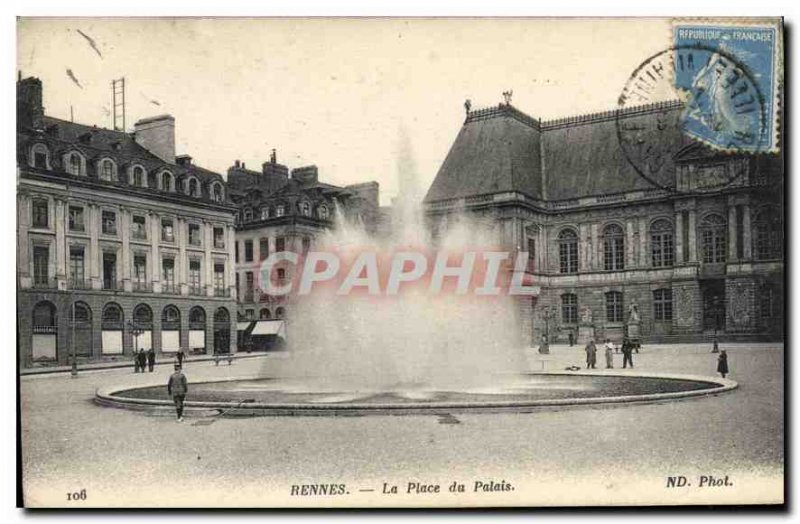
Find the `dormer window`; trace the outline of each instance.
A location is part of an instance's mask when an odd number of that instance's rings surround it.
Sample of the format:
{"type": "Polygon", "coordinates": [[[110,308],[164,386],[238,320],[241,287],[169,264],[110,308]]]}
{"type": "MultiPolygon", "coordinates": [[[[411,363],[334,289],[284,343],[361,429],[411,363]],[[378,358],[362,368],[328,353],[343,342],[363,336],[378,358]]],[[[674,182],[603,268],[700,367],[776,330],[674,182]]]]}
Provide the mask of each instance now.
{"type": "Polygon", "coordinates": [[[70,174],[79,176],[82,175],[82,158],[80,154],[76,152],[73,152],[68,155],[66,165],[67,170],[70,174]]]}
{"type": "Polygon", "coordinates": [[[144,168],[140,166],[134,166],[132,170],[131,184],[137,187],[146,187],[145,174],[144,168]]]}
{"type": "Polygon", "coordinates": [[[318,215],[320,219],[326,220],[329,218],[329,214],[328,207],[325,205],[321,205],[318,210],[318,215]]]}
{"type": "Polygon", "coordinates": [[[252,208],[247,207],[249,208],[245,208],[244,213],[244,222],[248,222],[252,221],[253,217],[253,212],[252,208]]]}
{"type": "Polygon", "coordinates": [[[275,215],[276,217],[280,217],[284,216],[285,212],[285,206],[281,204],[280,204],[276,206],[275,211],[275,215]]]}
{"type": "Polygon", "coordinates": [[[189,195],[195,197],[200,198],[201,194],[199,181],[195,178],[190,178],[188,184],[188,191],[189,195]]]}
{"type": "Polygon", "coordinates": [[[214,182],[211,187],[211,193],[213,201],[218,202],[222,202],[224,198],[222,184],[218,182],[214,182]]]}
{"type": "Polygon", "coordinates": [[[30,166],[41,169],[50,169],[49,155],[49,151],[44,144],[36,144],[31,148],[31,153],[30,166]]]}
{"type": "Polygon", "coordinates": [[[269,208],[266,206],[265,206],[261,208],[261,212],[260,215],[262,220],[265,220],[269,218],[269,208]]]}
{"type": "Polygon", "coordinates": [[[116,179],[115,172],[115,166],[114,162],[110,159],[106,158],[101,161],[100,166],[100,178],[105,181],[113,181],[116,179]]]}
{"type": "Polygon", "coordinates": [[[311,214],[311,206],[309,202],[305,201],[300,204],[300,211],[301,215],[306,216],[310,216],[311,214]]]}
{"type": "Polygon", "coordinates": [[[174,187],[174,179],[171,173],[167,171],[163,171],[161,177],[161,189],[168,192],[174,192],[175,188],[174,187]]]}

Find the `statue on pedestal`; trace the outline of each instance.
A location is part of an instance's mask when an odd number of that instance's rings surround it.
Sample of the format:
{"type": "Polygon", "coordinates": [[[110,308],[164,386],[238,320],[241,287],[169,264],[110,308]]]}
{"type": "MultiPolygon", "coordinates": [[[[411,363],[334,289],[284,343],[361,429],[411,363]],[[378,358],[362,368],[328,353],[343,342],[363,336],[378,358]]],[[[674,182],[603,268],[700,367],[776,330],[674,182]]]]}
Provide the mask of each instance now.
{"type": "Polygon", "coordinates": [[[588,306],[584,306],[581,310],[578,334],[578,344],[584,344],[595,338],[595,328],[593,322],[593,314],[591,308],[588,306]]]}

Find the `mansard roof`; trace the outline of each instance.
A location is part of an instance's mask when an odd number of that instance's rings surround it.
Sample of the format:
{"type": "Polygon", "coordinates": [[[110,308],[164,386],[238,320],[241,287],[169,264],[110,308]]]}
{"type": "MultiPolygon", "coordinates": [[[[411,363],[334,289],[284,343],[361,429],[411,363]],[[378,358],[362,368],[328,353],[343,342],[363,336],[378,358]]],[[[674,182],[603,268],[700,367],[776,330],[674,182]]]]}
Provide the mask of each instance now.
{"type": "MultiPolygon", "coordinates": [[[[682,107],[679,102],[664,102],[652,105],[546,121],[535,119],[506,104],[470,112],[424,200],[430,202],[512,191],[522,193],[534,199],[558,200],[652,188],[652,184],[639,175],[626,156],[617,136],[617,120],[642,128],[649,139],[669,143],[676,152],[691,142],[682,136],[674,120],[679,118],[682,107]],[[656,118],[668,122],[667,126],[655,126],[656,118]]],[[[668,158],[657,182],[666,187],[674,185],[673,158],[668,158]]]]}

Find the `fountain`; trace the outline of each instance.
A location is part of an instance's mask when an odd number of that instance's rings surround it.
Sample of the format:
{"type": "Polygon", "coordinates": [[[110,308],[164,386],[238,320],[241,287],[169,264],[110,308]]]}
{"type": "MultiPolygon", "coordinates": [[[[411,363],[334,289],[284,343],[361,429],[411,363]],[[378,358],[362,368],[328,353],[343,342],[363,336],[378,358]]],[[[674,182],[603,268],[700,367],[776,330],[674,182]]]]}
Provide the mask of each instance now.
{"type": "MultiPolygon", "coordinates": [[[[371,293],[369,274],[356,274],[362,285],[342,295],[341,286],[316,281],[310,293],[294,298],[288,319],[288,355],[284,358],[267,358],[259,377],[214,380],[192,385],[187,407],[222,409],[236,407],[231,414],[320,414],[452,412],[468,410],[495,411],[532,409],[540,406],[654,400],[720,392],[736,386],[732,381],[698,378],[568,372],[532,373],[520,337],[518,310],[510,294],[483,295],[471,292],[458,293],[452,285],[439,292],[430,292],[430,275],[403,285],[396,294],[371,293]]],[[[494,251],[500,243],[497,227],[461,213],[433,233],[426,227],[413,180],[413,166],[407,146],[400,156],[401,197],[396,200],[388,234],[369,234],[360,220],[337,208],[335,227],[318,237],[312,251],[335,255],[342,268],[332,280],[341,283],[345,269],[367,252],[384,269],[397,253],[422,253],[431,260],[440,252],[458,256],[470,251],[494,251]]],[[[163,384],[146,387],[101,390],[96,397],[101,404],[128,407],[148,407],[170,405],[163,384]]],[[[384,291],[388,283],[385,275],[376,275],[371,284],[384,291]]],[[[269,276],[269,267],[265,267],[264,283],[269,276]]],[[[509,277],[509,271],[504,268],[500,276],[509,277]]]]}

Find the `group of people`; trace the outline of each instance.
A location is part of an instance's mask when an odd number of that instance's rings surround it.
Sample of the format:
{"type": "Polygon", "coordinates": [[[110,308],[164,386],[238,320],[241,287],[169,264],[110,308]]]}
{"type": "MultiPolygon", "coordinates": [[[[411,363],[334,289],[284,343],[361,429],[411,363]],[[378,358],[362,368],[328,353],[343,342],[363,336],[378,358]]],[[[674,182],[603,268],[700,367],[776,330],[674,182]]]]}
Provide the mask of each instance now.
{"type": "MultiPolygon", "coordinates": [[[[621,346],[621,350],[623,354],[623,368],[627,368],[629,364],[633,369],[633,360],[632,356],[635,349],[638,354],[638,347],[626,337],[621,346]]],[[[597,347],[594,340],[591,338],[585,347],[587,369],[596,369],[597,357],[597,347]]],[[[604,348],[606,364],[606,369],[613,369],[614,352],[620,350],[607,338],[605,341],[604,348]]]]}
{"type": "MultiPolygon", "coordinates": [[[[156,362],[156,356],[155,351],[152,347],[145,351],[143,347],[134,352],[134,372],[136,373],[148,371],[153,373],[156,362]]],[[[184,349],[179,349],[176,355],[177,365],[183,366],[182,365],[185,355],[184,349]]]]}

